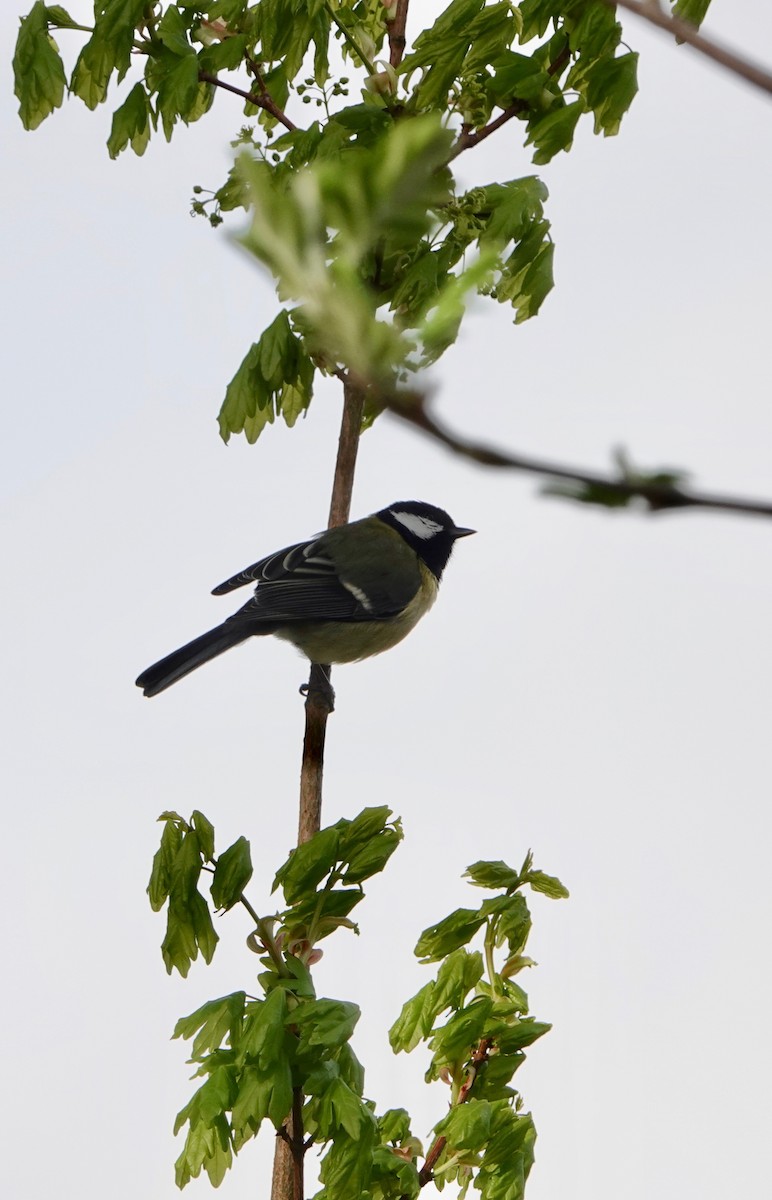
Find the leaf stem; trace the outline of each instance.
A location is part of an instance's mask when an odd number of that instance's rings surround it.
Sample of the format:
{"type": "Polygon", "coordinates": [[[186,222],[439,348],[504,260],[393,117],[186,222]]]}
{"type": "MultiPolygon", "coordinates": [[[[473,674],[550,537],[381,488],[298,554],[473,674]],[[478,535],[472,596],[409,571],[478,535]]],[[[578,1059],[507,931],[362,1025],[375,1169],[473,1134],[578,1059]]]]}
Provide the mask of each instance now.
{"type": "Polygon", "coordinates": [[[340,31],[344,40],[358,57],[370,76],[374,76],[378,73],[373,63],[358,44],[356,40],[349,32],[333,8],[329,0],[325,0],[325,8],[332,21],[340,31]]]}

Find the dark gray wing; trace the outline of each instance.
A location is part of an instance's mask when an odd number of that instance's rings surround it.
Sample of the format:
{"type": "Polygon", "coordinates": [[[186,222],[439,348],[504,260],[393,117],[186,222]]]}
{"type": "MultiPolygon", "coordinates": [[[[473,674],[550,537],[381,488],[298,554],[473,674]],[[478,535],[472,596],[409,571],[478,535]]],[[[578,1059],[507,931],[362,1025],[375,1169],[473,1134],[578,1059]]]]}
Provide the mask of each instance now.
{"type": "Polygon", "coordinates": [[[314,539],[295,544],[258,561],[214,588],[212,595],[222,595],[250,583],[254,584],[266,581],[278,582],[306,577],[311,578],[330,578],[335,576],[335,564],[320,546],[323,535],[314,539]]]}
{"type": "Polygon", "coordinates": [[[216,587],[212,593],[219,596],[249,583],[257,584],[254,597],[226,621],[226,625],[268,624],[312,620],[372,620],[372,616],[353,592],[340,581],[333,561],[325,551],[322,536],[288,547],[263,559],[216,587]]]}

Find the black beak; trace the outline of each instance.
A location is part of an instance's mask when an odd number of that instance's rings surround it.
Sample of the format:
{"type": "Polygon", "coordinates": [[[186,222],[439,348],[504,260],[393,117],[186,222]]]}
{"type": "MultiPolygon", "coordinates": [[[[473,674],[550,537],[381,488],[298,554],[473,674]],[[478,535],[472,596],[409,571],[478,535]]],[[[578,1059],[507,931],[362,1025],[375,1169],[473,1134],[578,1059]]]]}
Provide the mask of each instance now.
{"type": "Polygon", "coordinates": [[[454,527],[450,532],[453,538],[456,539],[472,535],[478,531],[470,528],[454,527]]]}

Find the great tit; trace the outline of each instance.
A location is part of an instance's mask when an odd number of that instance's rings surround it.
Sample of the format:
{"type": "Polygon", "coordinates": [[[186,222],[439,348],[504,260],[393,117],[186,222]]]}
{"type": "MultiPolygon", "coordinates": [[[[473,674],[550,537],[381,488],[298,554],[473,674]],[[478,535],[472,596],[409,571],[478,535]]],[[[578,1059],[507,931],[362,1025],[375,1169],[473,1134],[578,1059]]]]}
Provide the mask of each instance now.
{"type": "Polygon", "coordinates": [[[251,637],[272,634],[291,642],[313,663],[334,664],[358,661],[392,648],[406,636],[435,601],[440,580],[456,540],[476,531],[456,526],[445,510],[419,501],[396,502],[368,517],[330,530],[308,541],[300,542],[262,559],[213,589],[213,595],[221,595],[252,582],[257,585],[253,597],[226,621],[144,670],[135,682],[147,697],[154,696],[206,662],[251,637]]]}

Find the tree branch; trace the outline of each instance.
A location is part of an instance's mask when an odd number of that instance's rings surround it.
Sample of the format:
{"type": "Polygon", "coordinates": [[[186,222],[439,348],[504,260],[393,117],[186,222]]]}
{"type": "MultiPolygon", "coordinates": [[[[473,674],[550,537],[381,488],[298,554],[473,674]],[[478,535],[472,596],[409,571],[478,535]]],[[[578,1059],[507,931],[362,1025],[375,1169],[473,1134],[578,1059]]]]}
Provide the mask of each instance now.
{"type": "Polygon", "coordinates": [[[544,460],[506,453],[492,447],[456,436],[439,423],[428,413],[424,400],[414,394],[409,397],[391,398],[388,405],[390,410],[407,422],[441,443],[457,454],[485,466],[517,470],[557,480],[565,480],[596,491],[611,502],[622,502],[635,498],[643,499],[652,512],[677,509],[692,508],[772,517],[772,502],[697,492],[674,485],[623,475],[617,478],[544,460]]]}
{"type": "MultiPolygon", "coordinates": [[[[198,75],[199,80],[221,88],[239,96],[250,103],[266,111],[271,115],[289,131],[293,131],[298,128],[285,113],[278,107],[264,87],[260,92],[249,92],[235,86],[204,70],[199,70],[198,75]]],[[[258,82],[262,81],[258,73],[258,82]]]]}
{"type": "MultiPolygon", "coordinates": [[[[452,160],[465,150],[477,145],[499,129],[511,119],[528,110],[528,102],[522,99],[514,100],[498,117],[479,129],[462,129],[450,154],[448,162],[452,160]]],[[[570,48],[567,41],[563,49],[553,62],[547,69],[549,76],[559,75],[570,59],[570,48]]]]}
{"type": "Polygon", "coordinates": [[[390,52],[390,65],[396,69],[400,64],[404,55],[406,46],[406,27],[409,4],[409,0],[396,0],[394,17],[386,22],[390,52]]]}
{"type": "MultiPolygon", "coordinates": [[[[311,664],[305,709],[305,730],[300,789],[298,845],[308,841],[321,828],[322,788],[326,726],[333,704],[329,665],[311,664]]],[[[345,524],[349,518],[364,403],[364,390],[341,372],[336,372],[342,378],[344,393],[343,410],[329,514],[328,528],[345,524]]],[[[274,1157],[271,1200],[303,1200],[302,1162],[304,1153],[302,1116],[303,1094],[295,1089],[292,1114],[285,1127],[286,1133],[276,1141],[274,1157]]]]}
{"type": "Polygon", "coordinates": [[[626,9],[645,20],[669,32],[677,39],[690,45],[696,50],[757,87],[772,95],[772,73],[746,60],[703,34],[692,24],[666,13],[660,6],[657,0],[604,0],[609,6],[626,9]]]}
{"type": "MultiPolygon", "coordinates": [[[[459,1090],[454,1107],[467,1102],[480,1068],[488,1059],[493,1043],[492,1038],[484,1038],[479,1043],[472,1055],[466,1080],[459,1090]]],[[[427,1154],[423,1165],[419,1172],[419,1183],[422,1188],[432,1180],[435,1166],[447,1144],[447,1139],[441,1134],[433,1142],[427,1154]]]]}

